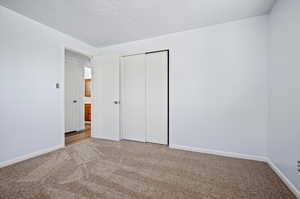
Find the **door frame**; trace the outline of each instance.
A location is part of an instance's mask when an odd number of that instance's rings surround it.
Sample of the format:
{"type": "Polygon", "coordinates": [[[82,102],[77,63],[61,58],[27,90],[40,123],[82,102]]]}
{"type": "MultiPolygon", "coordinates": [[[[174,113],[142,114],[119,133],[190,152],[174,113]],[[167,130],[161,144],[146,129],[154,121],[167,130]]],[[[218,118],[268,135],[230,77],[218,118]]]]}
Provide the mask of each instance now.
{"type": "MultiPolygon", "coordinates": [[[[120,57],[120,64],[119,68],[120,74],[121,72],[122,62],[121,60],[123,57],[130,56],[145,54],[145,55],[155,53],[163,52],[167,52],[167,146],[170,146],[170,50],[168,49],[161,49],[163,50],[146,51],[142,53],[138,53],[122,55],[120,57]]],[[[120,107],[119,112],[120,110],[119,117],[119,125],[120,123],[119,134],[120,140],[121,140],[123,135],[122,130],[122,121],[121,112],[122,108],[121,89],[121,80],[120,83],[120,93],[119,93],[121,104],[120,102],[120,107]]],[[[121,78],[121,74],[120,75],[121,78]]]]}

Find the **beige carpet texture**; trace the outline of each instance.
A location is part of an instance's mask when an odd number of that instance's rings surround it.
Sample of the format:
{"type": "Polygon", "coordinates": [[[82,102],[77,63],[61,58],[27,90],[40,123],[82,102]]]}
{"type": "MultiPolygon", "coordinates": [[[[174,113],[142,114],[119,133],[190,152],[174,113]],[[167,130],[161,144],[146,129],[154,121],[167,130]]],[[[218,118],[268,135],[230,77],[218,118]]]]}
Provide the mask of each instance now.
{"type": "Polygon", "coordinates": [[[0,198],[15,199],[93,199],[218,199],[295,199],[295,197],[266,163],[218,156],[172,149],[162,145],[124,141],[116,142],[91,138],[56,151],[0,169],[0,198]]]}

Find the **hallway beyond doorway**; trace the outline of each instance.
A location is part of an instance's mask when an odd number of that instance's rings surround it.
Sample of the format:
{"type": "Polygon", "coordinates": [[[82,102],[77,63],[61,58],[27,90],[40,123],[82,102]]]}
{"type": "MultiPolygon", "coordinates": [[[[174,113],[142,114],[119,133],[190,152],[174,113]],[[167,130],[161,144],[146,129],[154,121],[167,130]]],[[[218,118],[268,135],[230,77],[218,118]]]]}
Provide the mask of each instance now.
{"type": "Polygon", "coordinates": [[[65,133],[65,144],[66,146],[71,144],[76,143],[91,137],[91,124],[89,123],[85,123],[85,129],[83,131],[73,132],[65,133]]]}

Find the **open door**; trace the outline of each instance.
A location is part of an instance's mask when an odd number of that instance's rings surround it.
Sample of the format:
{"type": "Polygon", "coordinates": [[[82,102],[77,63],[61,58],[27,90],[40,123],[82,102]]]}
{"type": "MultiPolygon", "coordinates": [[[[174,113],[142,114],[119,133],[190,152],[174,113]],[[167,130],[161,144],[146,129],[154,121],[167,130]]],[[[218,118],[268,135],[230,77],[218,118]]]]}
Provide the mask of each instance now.
{"type": "Polygon", "coordinates": [[[83,111],[83,69],[82,65],[81,65],[76,62],[66,59],[65,64],[65,132],[68,132],[79,131],[84,129],[83,111]]]}
{"type": "Polygon", "coordinates": [[[93,95],[92,128],[92,137],[104,139],[115,140],[120,140],[119,131],[119,56],[98,56],[94,57],[93,64],[94,65],[93,72],[93,79],[92,83],[93,89],[93,95]]]}

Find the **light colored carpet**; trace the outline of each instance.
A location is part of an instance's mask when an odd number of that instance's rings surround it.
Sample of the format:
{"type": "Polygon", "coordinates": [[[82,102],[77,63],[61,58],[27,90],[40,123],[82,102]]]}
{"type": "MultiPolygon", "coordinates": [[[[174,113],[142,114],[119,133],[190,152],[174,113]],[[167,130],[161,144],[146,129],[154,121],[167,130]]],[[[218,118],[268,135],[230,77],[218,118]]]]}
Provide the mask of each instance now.
{"type": "Polygon", "coordinates": [[[142,199],[188,199],[192,198],[203,199],[296,199],[266,163],[217,156],[171,149],[166,146],[125,141],[117,142],[94,139],[88,139],[54,152],[4,168],[0,169],[0,198],[24,199],[29,198],[48,199],[82,199],[92,198],[103,199],[127,199],[131,198],[142,199]]]}

